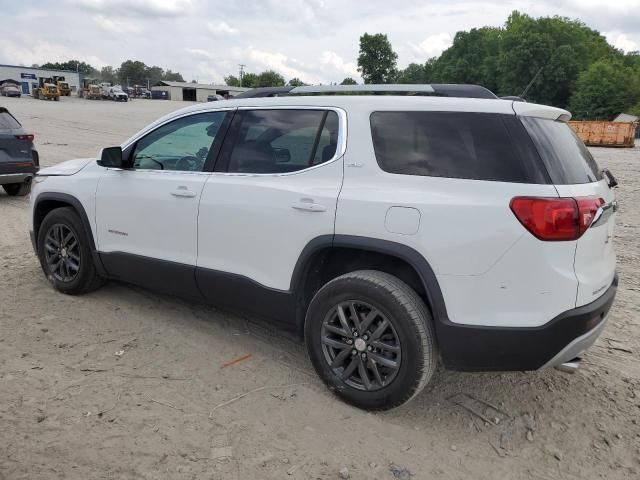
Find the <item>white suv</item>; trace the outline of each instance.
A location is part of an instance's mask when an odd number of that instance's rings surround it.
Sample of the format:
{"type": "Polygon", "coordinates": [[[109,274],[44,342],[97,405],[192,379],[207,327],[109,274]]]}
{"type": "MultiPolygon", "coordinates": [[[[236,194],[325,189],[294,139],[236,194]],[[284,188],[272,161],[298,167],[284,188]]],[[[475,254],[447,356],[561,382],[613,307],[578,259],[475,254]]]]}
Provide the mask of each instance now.
{"type": "Polygon", "coordinates": [[[407,402],[427,384],[438,362],[448,368],[467,370],[531,370],[570,363],[592,344],[604,327],[616,290],[615,256],[612,244],[615,204],[612,175],[599,171],[591,155],[567,125],[568,111],[500,98],[480,87],[452,85],[376,86],[304,87],[252,91],[242,99],[191,106],[161,118],[118,147],[104,148],[99,159],[73,160],[39,171],[32,193],[32,239],[44,272],[56,289],[67,294],[87,293],[106,279],[114,279],[267,317],[303,333],[313,365],[328,387],[345,400],[364,409],[387,409],[407,402]]]}

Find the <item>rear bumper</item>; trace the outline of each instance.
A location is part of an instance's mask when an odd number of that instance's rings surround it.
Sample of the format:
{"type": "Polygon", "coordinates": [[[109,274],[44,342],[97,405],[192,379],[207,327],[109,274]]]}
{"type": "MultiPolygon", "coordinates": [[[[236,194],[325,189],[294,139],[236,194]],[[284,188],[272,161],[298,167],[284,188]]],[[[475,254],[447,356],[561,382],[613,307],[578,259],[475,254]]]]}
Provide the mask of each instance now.
{"type": "Polygon", "coordinates": [[[475,371],[511,371],[534,370],[545,367],[559,365],[578,356],[593,344],[605,327],[608,313],[613,303],[617,291],[618,279],[616,275],[612,284],[601,297],[589,304],[564,312],[546,324],[539,327],[528,328],[484,327],[462,325],[449,322],[439,322],[437,329],[438,338],[442,359],[445,367],[456,370],[475,371]]]}
{"type": "Polygon", "coordinates": [[[33,173],[29,172],[14,173],[6,174],[0,174],[0,185],[16,183],[22,183],[30,180],[34,177],[36,172],[34,171],[33,173]]]}

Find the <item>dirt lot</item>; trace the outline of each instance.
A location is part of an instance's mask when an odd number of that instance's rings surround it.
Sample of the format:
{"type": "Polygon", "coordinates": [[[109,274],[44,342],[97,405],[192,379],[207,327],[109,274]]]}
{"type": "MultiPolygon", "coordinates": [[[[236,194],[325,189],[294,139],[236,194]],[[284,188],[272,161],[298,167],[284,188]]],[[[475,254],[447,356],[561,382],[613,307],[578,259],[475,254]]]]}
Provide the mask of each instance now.
{"type": "MultiPolygon", "coordinates": [[[[115,283],[84,297],[70,297],[54,292],[42,275],[28,240],[28,199],[0,196],[0,475],[0,479],[320,479],[331,478],[376,479],[442,478],[449,479],[545,479],[640,478],[640,210],[640,149],[593,149],[600,164],[610,168],[620,181],[616,237],[621,285],[609,324],[575,376],[554,371],[475,374],[439,371],[425,391],[409,405],[386,413],[365,413],[337,401],[318,380],[299,340],[257,321],[115,283]],[[486,422],[457,403],[471,407],[487,417],[486,422]],[[224,368],[226,362],[248,355],[252,357],[224,368]]],[[[94,155],[100,146],[116,145],[157,116],[185,105],[177,102],[140,100],[124,104],[63,98],[59,103],[3,97],[2,101],[35,135],[44,166],[70,158],[94,155]]]]}

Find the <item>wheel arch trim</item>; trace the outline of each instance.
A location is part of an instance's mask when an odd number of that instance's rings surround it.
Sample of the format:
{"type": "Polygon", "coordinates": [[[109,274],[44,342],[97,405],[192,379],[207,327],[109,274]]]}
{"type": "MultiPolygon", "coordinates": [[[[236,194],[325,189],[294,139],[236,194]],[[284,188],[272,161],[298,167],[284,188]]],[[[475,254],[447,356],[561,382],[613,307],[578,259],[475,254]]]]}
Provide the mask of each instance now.
{"type": "Polygon", "coordinates": [[[54,192],[43,192],[38,195],[34,201],[32,222],[33,228],[34,238],[36,242],[36,250],[37,248],[37,241],[41,220],[38,224],[36,214],[38,210],[38,206],[43,202],[48,201],[53,201],[67,204],[74,209],[79,216],[90,243],[89,247],[91,251],[94,264],[99,276],[107,276],[97,251],[94,237],[90,222],[85,209],[80,200],[74,196],[66,193],[54,192]]]}
{"type": "Polygon", "coordinates": [[[444,299],[439,283],[432,268],[424,256],[411,247],[389,240],[360,236],[336,234],[319,236],[311,240],[302,251],[295,266],[289,290],[297,294],[304,282],[306,275],[315,255],[326,249],[337,248],[351,248],[389,255],[405,262],[415,270],[419,277],[426,293],[429,304],[436,323],[448,321],[448,316],[444,299]]]}

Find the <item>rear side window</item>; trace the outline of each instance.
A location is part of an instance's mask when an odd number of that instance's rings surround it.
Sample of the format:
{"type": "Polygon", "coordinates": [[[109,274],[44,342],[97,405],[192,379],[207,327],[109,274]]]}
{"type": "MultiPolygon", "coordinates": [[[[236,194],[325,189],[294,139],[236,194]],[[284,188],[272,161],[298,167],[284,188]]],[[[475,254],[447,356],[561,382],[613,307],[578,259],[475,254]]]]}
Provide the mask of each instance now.
{"type": "Polygon", "coordinates": [[[16,129],[21,127],[21,125],[10,113],[6,112],[0,112],[0,129],[16,129]]]}
{"type": "Polygon", "coordinates": [[[227,171],[235,173],[258,173],[263,174],[292,172],[308,168],[326,162],[334,157],[337,149],[338,127],[338,117],[335,112],[323,110],[266,109],[241,111],[234,120],[237,136],[231,152],[227,171]]]}
{"type": "Polygon", "coordinates": [[[521,117],[522,121],[534,142],[554,184],[578,184],[595,182],[602,179],[602,175],[594,159],[584,144],[566,122],[530,117],[521,117]]]}
{"type": "Polygon", "coordinates": [[[522,145],[516,145],[524,132],[513,115],[482,113],[412,111],[408,112],[374,112],[370,118],[374,148],[378,163],[385,172],[400,174],[523,183],[546,183],[538,161],[534,156],[523,153],[522,145]]]}

